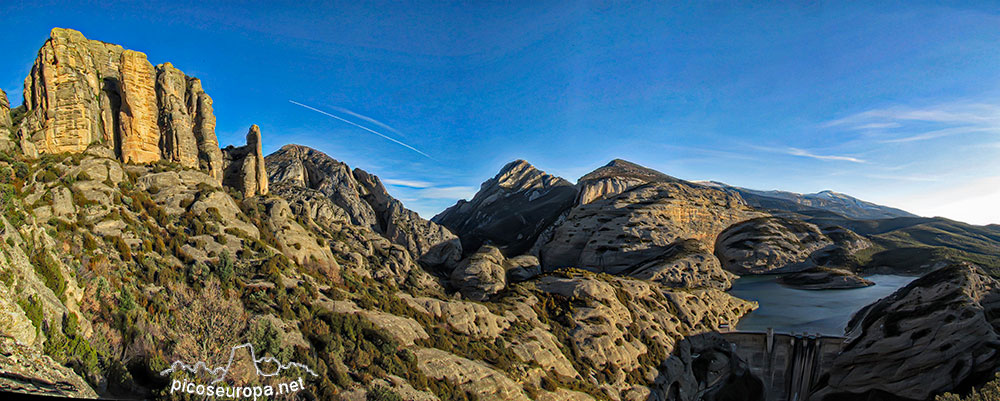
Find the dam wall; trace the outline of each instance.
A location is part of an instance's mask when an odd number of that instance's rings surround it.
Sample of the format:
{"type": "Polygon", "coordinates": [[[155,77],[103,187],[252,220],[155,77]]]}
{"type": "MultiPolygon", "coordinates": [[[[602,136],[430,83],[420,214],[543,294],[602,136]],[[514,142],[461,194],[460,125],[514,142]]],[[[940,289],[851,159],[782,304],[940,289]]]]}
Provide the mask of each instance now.
{"type": "Polygon", "coordinates": [[[749,365],[752,374],[763,381],[768,401],[807,401],[811,388],[827,370],[834,357],[838,354],[844,339],[839,337],[816,335],[775,333],[770,329],[766,332],[726,332],[721,335],[734,346],[735,353],[749,365]]]}

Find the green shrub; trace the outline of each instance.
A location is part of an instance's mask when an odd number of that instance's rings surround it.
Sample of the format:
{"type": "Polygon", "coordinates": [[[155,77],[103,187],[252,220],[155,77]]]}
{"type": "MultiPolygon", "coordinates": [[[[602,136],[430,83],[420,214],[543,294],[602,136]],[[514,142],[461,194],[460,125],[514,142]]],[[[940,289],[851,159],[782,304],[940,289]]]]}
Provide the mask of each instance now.
{"type": "Polygon", "coordinates": [[[390,388],[376,385],[371,388],[366,395],[366,401],[403,401],[402,397],[390,388]]]}
{"type": "Polygon", "coordinates": [[[57,180],[58,176],[54,171],[50,170],[46,170],[42,175],[39,180],[44,183],[49,183],[57,180]]]}
{"type": "Polygon", "coordinates": [[[59,298],[63,298],[66,288],[66,282],[61,272],[61,268],[57,262],[53,260],[49,254],[43,250],[39,250],[32,255],[30,260],[35,270],[43,279],[47,287],[51,289],[59,298]]]}

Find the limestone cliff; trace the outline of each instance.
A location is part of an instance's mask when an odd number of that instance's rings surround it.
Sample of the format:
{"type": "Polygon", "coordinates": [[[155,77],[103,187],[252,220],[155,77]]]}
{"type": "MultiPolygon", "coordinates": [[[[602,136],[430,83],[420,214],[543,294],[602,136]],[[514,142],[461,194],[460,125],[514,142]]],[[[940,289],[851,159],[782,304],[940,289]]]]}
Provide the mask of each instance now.
{"type": "Polygon", "coordinates": [[[119,134],[121,159],[127,163],[148,163],[160,160],[159,139],[160,135],[157,120],[156,93],[154,89],[154,70],[144,54],[130,50],[122,52],[120,63],[121,85],[121,107],[119,116],[120,126],[119,134]]]}
{"type": "Polygon", "coordinates": [[[520,159],[504,166],[497,175],[483,184],[471,201],[463,200],[434,217],[432,221],[449,228],[461,238],[463,248],[468,252],[476,251],[482,244],[491,244],[498,247],[505,253],[512,256],[526,253],[543,231],[557,220],[560,215],[572,205],[577,193],[575,187],[564,179],[548,174],[520,159]]]}
{"type": "Polygon", "coordinates": [[[12,133],[12,123],[10,114],[11,112],[9,102],[6,93],[2,90],[0,90],[0,151],[10,151],[14,149],[16,145],[11,141],[12,133]]]}
{"type": "Polygon", "coordinates": [[[262,149],[260,128],[256,125],[251,125],[246,138],[246,145],[240,147],[228,146],[222,150],[223,160],[223,184],[239,191],[246,197],[268,194],[268,179],[265,169],[265,163],[262,149]]]}
{"type": "Polygon", "coordinates": [[[9,101],[6,94],[3,90],[0,90],[0,135],[7,136],[11,130],[12,124],[10,116],[10,106],[9,101]]]}
{"type": "Polygon", "coordinates": [[[211,99],[204,91],[199,80],[189,77],[168,62],[153,68],[145,54],[95,40],[89,40],[79,32],[68,29],[55,28],[41,49],[30,74],[25,80],[24,93],[26,117],[14,129],[24,153],[30,157],[43,153],[80,153],[97,142],[113,150],[120,161],[135,163],[149,163],[165,159],[189,168],[201,169],[220,182],[223,178],[223,161],[215,131],[215,121],[211,99]]]}
{"type": "Polygon", "coordinates": [[[28,114],[19,128],[22,145],[29,154],[38,153],[81,152],[92,142],[112,139],[116,131],[117,105],[120,100],[120,61],[124,49],[120,46],[88,40],[80,32],[56,27],[40,50],[31,71],[24,84],[24,101],[28,114]]]}
{"type": "Polygon", "coordinates": [[[215,133],[215,119],[212,107],[212,99],[204,92],[198,79],[189,77],[168,62],[157,66],[156,90],[160,107],[159,126],[162,133],[160,146],[165,159],[178,163],[185,167],[204,170],[211,176],[221,181],[222,177],[222,156],[215,133]]]}

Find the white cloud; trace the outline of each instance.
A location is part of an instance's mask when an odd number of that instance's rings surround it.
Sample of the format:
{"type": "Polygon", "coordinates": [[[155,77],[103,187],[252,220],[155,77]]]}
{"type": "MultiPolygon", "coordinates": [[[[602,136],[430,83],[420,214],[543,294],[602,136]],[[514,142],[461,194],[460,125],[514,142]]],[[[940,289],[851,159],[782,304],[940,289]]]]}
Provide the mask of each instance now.
{"type": "Polygon", "coordinates": [[[471,199],[475,194],[478,188],[470,186],[450,186],[446,187],[431,187],[418,190],[415,194],[417,198],[432,199],[471,199]]]}
{"type": "Polygon", "coordinates": [[[430,187],[434,184],[424,181],[415,180],[395,179],[383,179],[382,182],[387,185],[421,189],[430,187]]]}
{"type": "Polygon", "coordinates": [[[898,136],[881,142],[892,143],[922,141],[957,135],[992,132],[1000,132],[1000,104],[957,102],[952,102],[921,108],[898,106],[865,111],[821,124],[825,128],[843,128],[853,130],[884,130],[898,136]],[[935,128],[928,129],[929,124],[935,128]]]}
{"type": "Polygon", "coordinates": [[[855,163],[867,163],[863,160],[858,158],[848,156],[836,155],[818,155],[802,149],[794,148],[789,148],[785,153],[790,155],[810,158],[827,161],[845,161],[855,163]]]}

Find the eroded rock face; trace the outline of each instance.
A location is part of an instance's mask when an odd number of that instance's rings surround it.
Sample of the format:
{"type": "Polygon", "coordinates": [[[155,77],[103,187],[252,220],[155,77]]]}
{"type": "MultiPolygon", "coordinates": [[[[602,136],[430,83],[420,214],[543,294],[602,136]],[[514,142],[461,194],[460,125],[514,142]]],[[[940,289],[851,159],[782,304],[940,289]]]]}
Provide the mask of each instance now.
{"type": "Polygon", "coordinates": [[[389,195],[378,177],[359,169],[351,170],[349,166],[311,148],[295,145],[287,145],[266,158],[267,169],[272,183],[307,189],[318,192],[329,198],[335,205],[345,213],[351,224],[369,228],[395,243],[402,246],[426,265],[444,265],[450,268],[457,263],[461,255],[461,246],[457,237],[444,227],[421,218],[417,213],[407,209],[397,200],[389,195]]]}
{"type": "Polygon", "coordinates": [[[651,400],[673,401],[730,400],[762,401],[766,399],[764,386],[760,379],[753,376],[750,371],[749,365],[733,352],[731,345],[716,333],[707,333],[693,336],[680,341],[674,351],[673,355],[662,363],[651,400]]]}
{"type": "Polygon", "coordinates": [[[678,179],[651,169],[620,159],[615,159],[604,166],[580,178],[577,185],[579,189],[578,204],[586,204],[598,199],[616,195],[634,187],[651,182],[680,182],[678,179]]]}
{"type": "Polygon", "coordinates": [[[78,375],[70,368],[61,365],[50,357],[28,346],[20,344],[9,338],[0,337],[0,370],[4,373],[0,378],[0,391],[10,392],[14,391],[49,397],[97,398],[97,393],[78,375]]]}
{"type": "Polygon", "coordinates": [[[451,282],[466,298],[478,301],[483,301],[502,290],[506,284],[506,270],[504,266],[506,259],[497,247],[486,245],[463,261],[451,272],[451,282]]]}
{"type": "Polygon", "coordinates": [[[121,75],[120,64],[124,49],[120,46],[86,39],[81,33],[73,30],[55,28],[39,52],[30,74],[24,81],[24,99],[28,114],[19,128],[22,146],[27,154],[40,153],[82,152],[93,142],[103,139],[109,141],[113,140],[118,125],[121,75]]]}
{"type": "Polygon", "coordinates": [[[352,224],[374,228],[377,224],[374,209],[361,199],[361,189],[348,166],[314,149],[296,145],[286,145],[277,151],[267,156],[266,160],[270,183],[281,183],[315,190],[325,195],[346,212],[352,224]]]}
{"type": "Polygon", "coordinates": [[[89,40],[78,31],[55,28],[41,49],[30,74],[25,80],[24,93],[26,116],[14,130],[26,155],[34,157],[41,153],[83,152],[92,144],[99,142],[114,151],[120,161],[136,163],[150,163],[164,158],[190,168],[202,169],[219,182],[223,179],[223,162],[215,132],[215,121],[211,99],[203,90],[199,80],[188,77],[168,63],[153,68],[145,54],[95,40],[89,40]]]}
{"type": "Polygon", "coordinates": [[[835,264],[848,255],[871,246],[870,242],[854,233],[839,227],[830,227],[822,230],[815,225],[804,221],[778,217],[763,217],[733,225],[720,234],[715,245],[715,253],[725,269],[738,274],[784,273],[800,271],[820,265],[835,264]]]}
{"type": "Polygon", "coordinates": [[[529,399],[519,384],[502,373],[491,368],[484,363],[463,358],[447,352],[431,348],[425,348],[415,351],[417,358],[417,366],[424,374],[438,380],[450,380],[462,390],[476,395],[478,399],[489,400],[519,400],[528,401],[529,399]]]}
{"type": "Polygon", "coordinates": [[[620,274],[659,258],[663,258],[678,241],[693,239],[704,245],[706,249],[713,249],[716,236],[728,226],[761,215],[745,205],[740,198],[719,191],[701,188],[681,183],[648,183],[623,193],[591,202],[574,208],[565,219],[555,226],[550,240],[540,247],[540,260],[546,269],[562,267],[577,267],[597,272],[620,274]]]}
{"type": "Polygon", "coordinates": [[[420,217],[417,213],[405,208],[400,201],[390,196],[378,177],[356,168],[351,172],[359,184],[362,198],[367,202],[375,213],[379,231],[391,241],[404,246],[424,264],[434,266],[440,265],[453,266],[461,258],[462,252],[461,244],[458,238],[444,227],[420,217]]]}
{"type": "Polygon", "coordinates": [[[688,239],[677,243],[668,248],[664,255],[645,263],[640,264],[625,273],[629,276],[645,280],[655,281],[667,287],[680,288],[714,288],[722,290],[728,290],[736,276],[722,268],[717,258],[701,243],[696,240],[688,239]]]}
{"type": "Polygon", "coordinates": [[[13,127],[10,114],[10,105],[6,93],[2,90],[0,90],[0,151],[10,151],[15,149],[16,147],[15,143],[11,140],[11,135],[13,132],[13,127]]]}
{"type": "Polygon", "coordinates": [[[160,136],[157,120],[157,109],[156,94],[154,88],[154,69],[147,59],[145,54],[126,49],[122,54],[120,62],[121,86],[121,111],[119,115],[120,126],[119,130],[121,158],[125,163],[150,163],[160,160],[159,140],[160,136]]]}
{"type": "MultiPolygon", "coordinates": [[[[538,291],[555,298],[556,303],[573,306],[567,316],[570,329],[570,340],[579,351],[579,355],[592,366],[606,368],[610,365],[628,371],[641,368],[639,357],[650,351],[646,344],[656,344],[668,350],[673,349],[676,339],[683,338],[683,334],[717,330],[721,324],[734,324],[743,315],[756,308],[756,304],[735,298],[722,291],[712,289],[675,292],[656,284],[641,280],[605,276],[595,277],[586,275],[545,276],[533,282],[538,291]]],[[[623,375],[613,380],[625,380],[623,375]]]]}
{"type": "Polygon", "coordinates": [[[929,400],[936,394],[948,391],[960,391],[989,380],[1000,363],[1000,284],[976,266],[968,264],[954,264],[925,275],[887,297],[862,309],[850,321],[846,330],[848,339],[839,355],[834,361],[825,380],[826,385],[813,395],[813,400],[858,399],[890,399],[929,400]]]}
{"type": "Polygon", "coordinates": [[[159,128],[162,133],[160,146],[164,159],[177,163],[185,167],[203,170],[215,179],[222,181],[222,156],[215,133],[215,119],[212,107],[212,100],[202,89],[199,79],[189,77],[170,63],[165,63],[156,67],[156,89],[159,106],[159,128]]]}
{"type": "Polygon", "coordinates": [[[223,178],[223,184],[236,189],[242,193],[244,197],[263,195],[268,194],[268,179],[265,169],[265,163],[262,149],[260,129],[257,125],[252,125],[246,137],[246,145],[240,147],[228,146],[222,150],[224,171],[223,178]]]}
{"type": "Polygon", "coordinates": [[[508,164],[493,178],[483,183],[480,189],[470,202],[463,200],[434,217],[432,221],[447,227],[461,238],[463,247],[467,252],[477,250],[484,244],[492,244],[509,256],[519,255],[528,251],[539,235],[573,204],[577,192],[575,186],[567,181],[539,170],[523,160],[518,160],[508,164]]]}
{"type": "Polygon", "coordinates": [[[3,90],[0,90],[0,134],[6,135],[11,129],[12,125],[10,115],[10,106],[9,101],[6,94],[3,90]]]}

